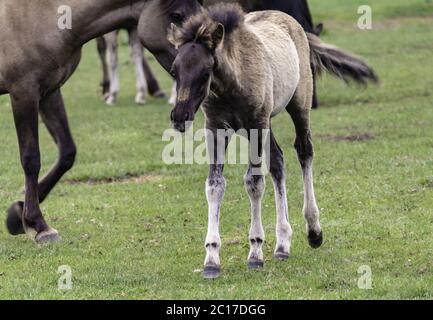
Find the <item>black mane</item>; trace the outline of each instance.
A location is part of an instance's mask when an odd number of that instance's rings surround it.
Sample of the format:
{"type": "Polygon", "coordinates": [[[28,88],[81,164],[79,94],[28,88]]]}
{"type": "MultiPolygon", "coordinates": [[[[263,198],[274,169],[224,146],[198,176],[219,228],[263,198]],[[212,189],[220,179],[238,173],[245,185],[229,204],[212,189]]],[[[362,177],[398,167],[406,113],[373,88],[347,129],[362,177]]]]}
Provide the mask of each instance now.
{"type": "Polygon", "coordinates": [[[204,12],[192,17],[184,23],[176,37],[178,44],[193,42],[208,44],[211,42],[211,33],[218,24],[223,24],[225,31],[225,36],[227,37],[243,24],[245,13],[238,4],[230,4],[220,3],[207,8],[204,12]]]}
{"type": "Polygon", "coordinates": [[[240,5],[236,4],[229,4],[219,3],[208,8],[208,13],[212,20],[222,24],[225,30],[227,36],[240,26],[244,21],[245,12],[243,10],[240,5]]]}

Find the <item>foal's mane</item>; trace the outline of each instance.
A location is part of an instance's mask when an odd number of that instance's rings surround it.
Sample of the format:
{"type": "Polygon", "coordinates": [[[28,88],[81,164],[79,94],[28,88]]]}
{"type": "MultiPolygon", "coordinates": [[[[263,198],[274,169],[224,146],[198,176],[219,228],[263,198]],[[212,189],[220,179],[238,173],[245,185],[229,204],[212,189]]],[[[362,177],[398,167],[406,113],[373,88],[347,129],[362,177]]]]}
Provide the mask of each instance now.
{"type": "Polygon", "coordinates": [[[170,39],[176,46],[180,46],[186,43],[193,42],[203,44],[207,46],[210,49],[214,48],[212,36],[219,24],[224,25],[225,35],[224,34],[225,39],[229,39],[233,32],[239,28],[244,22],[245,13],[239,4],[231,4],[220,3],[207,8],[204,12],[192,17],[185,22],[181,28],[179,28],[170,35],[170,39]]]}

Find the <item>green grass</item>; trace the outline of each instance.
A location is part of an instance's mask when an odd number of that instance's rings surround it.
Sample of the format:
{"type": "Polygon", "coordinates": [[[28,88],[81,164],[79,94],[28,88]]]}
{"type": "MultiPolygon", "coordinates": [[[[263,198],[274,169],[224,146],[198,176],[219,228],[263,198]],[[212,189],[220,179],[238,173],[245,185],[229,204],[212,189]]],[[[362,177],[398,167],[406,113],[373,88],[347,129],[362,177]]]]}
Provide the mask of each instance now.
{"type": "MultiPolygon", "coordinates": [[[[273,125],[277,138],[285,151],[290,216],[294,231],[292,257],[286,262],[272,261],[275,219],[272,187],[269,178],[264,202],[264,224],[267,236],[265,247],[266,267],[258,272],[246,269],[246,258],[248,253],[249,203],[242,182],[245,166],[228,166],[226,170],[228,185],[223,205],[221,225],[223,276],[214,282],[203,281],[197,269],[202,268],[207,217],[204,189],[207,167],[198,165],[166,166],[160,158],[165,144],[161,140],[162,133],[168,127],[170,107],[164,102],[150,99],[145,107],[134,106],[134,80],[125,40],[121,49],[121,67],[122,89],[119,104],[115,107],[105,107],[97,93],[100,74],[94,43],[87,45],[79,69],[63,90],[75,139],[79,149],[77,163],[42,206],[48,221],[61,232],[62,243],[40,247],[24,236],[10,237],[4,226],[0,226],[0,298],[72,298],[156,299],[161,298],[194,299],[218,298],[271,299],[416,299],[433,298],[433,253],[432,236],[433,214],[433,59],[433,5],[431,1],[417,0],[358,1],[354,0],[310,0],[316,20],[325,22],[325,40],[364,56],[376,69],[381,78],[381,86],[368,88],[348,87],[327,76],[319,84],[319,94],[322,107],[311,115],[316,150],[315,173],[317,198],[322,214],[325,242],[322,248],[313,251],[307,245],[302,214],[302,186],[299,166],[291,146],[294,138],[293,126],[286,115],[277,116],[273,125]],[[362,31],[356,28],[358,4],[372,3],[374,30],[362,31]],[[69,264],[73,273],[73,290],[61,293],[57,288],[57,267],[69,264]],[[373,290],[362,290],[357,287],[358,269],[363,264],[372,268],[373,290]],[[85,183],[90,179],[104,179],[140,175],[138,181],[125,180],[121,183],[85,183]]],[[[23,180],[9,100],[5,96],[0,98],[0,128],[2,152],[0,159],[0,213],[21,195],[23,180]]],[[[57,150],[43,127],[41,137],[44,172],[55,162],[57,150]]],[[[166,90],[170,89],[170,80],[152,61],[166,90]]],[[[196,120],[196,129],[201,127],[203,116],[196,120]]]]}

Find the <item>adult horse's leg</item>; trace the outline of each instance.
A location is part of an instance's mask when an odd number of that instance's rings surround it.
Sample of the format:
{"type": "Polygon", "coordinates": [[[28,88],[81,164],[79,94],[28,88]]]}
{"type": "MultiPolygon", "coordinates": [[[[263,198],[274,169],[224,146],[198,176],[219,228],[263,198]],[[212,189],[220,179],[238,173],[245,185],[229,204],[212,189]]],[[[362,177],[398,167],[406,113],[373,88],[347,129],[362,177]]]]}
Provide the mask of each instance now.
{"type": "Polygon", "coordinates": [[[40,160],[39,140],[38,131],[38,118],[39,98],[36,89],[35,92],[25,90],[13,90],[11,93],[11,99],[14,118],[17,133],[20,152],[21,163],[25,174],[25,200],[23,205],[22,224],[26,233],[34,237],[35,241],[39,243],[54,241],[59,239],[58,232],[48,226],[43,217],[39,205],[38,178],[41,165],[40,160]]]}
{"type": "Polygon", "coordinates": [[[172,87],[171,94],[171,95],[169,99],[169,103],[170,105],[174,105],[176,104],[177,94],[177,87],[176,82],[174,82],[172,87]]]}
{"type": "Polygon", "coordinates": [[[110,86],[108,95],[105,102],[109,105],[114,105],[116,102],[120,84],[119,80],[118,69],[118,31],[114,31],[105,35],[104,37],[107,43],[107,47],[108,51],[107,58],[109,66],[110,74],[110,86]]]}
{"type": "Polygon", "coordinates": [[[143,48],[138,36],[137,28],[133,28],[128,30],[129,38],[129,45],[131,49],[131,54],[133,62],[135,67],[136,77],[136,89],[137,91],[135,99],[136,104],[142,105],[145,104],[145,95],[147,90],[147,86],[145,74],[143,64],[144,55],[143,54],[143,48]]]}
{"type": "Polygon", "coordinates": [[[277,215],[276,232],[276,245],[274,255],[278,260],[284,260],[289,257],[291,244],[292,230],[289,221],[285,176],[285,171],[283,154],[271,130],[270,139],[270,172],[272,176],[274,188],[277,215]]]}
{"type": "Polygon", "coordinates": [[[253,169],[260,170],[259,166],[250,164],[248,170],[244,178],[246,189],[250,198],[251,208],[251,225],[249,234],[250,250],[248,257],[248,267],[255,269],[263,267],[264,262],[263,257],[262,246],[265,239],[261,216],[261,203],[265,188],[265,180],[263,175],[254,174],[253,169]]]}
{"type": "MultiPolygon", "coordinates": [[[[62,97],[60,90],[59,89],[41,101],[39,107],[39,112],[43,121],[59,148],[59,157],[57,162],[49,172],[38,184],[38,191],[39,203],[42,203],[52,189],[66,172],[73,166],[76,154],[76,148],[71,135],[62,97]]],[[[13,204],[8,211],[7,226],[11,234],[19,234],[24,232],[22,220],[23,202],[20,201],[13,204]]]]}
{"type": "Polygon", "coordinates": [[[220,275],[221,269],[219,254],[221,245],[221,241],[219,232],[220,208],[224,193],[226,184],[223,174],[225,151],[230,138],[224,139],[217,136],[217,132],[208,130],[206,140],[211,162],[210,166],[209,175],[206,181],[206,193],[208,204],[208,229],[205,243],[206,255],[203,275],[205,279],[211,279],[216,278],[220,275]]]}
{"type": "Polygon", "coordinates": [[[309,122],[309,108],[290,108],[289,106],[288,111],[292,118],[296,129],[296,134],[295,147],[303,173],[304,185],[304,206],[303,210],[305,219],[307,223],[308,240],[311,247],[316,248],[320,247],[323,241],[323,235],[319,220],[319,210],[316,201],[313,183],[313,157],[314,153],[309,122]]]}
{"type": "Polygon", "coordinates": [[[158,82],[151,69],[146,57],[144,55],[143,60],[143,67],[147,84],[149,94],[154,97],[157,98],[166,98],[166,94],[162,90],[158,82]]]}
{"type": "Polygon", "coordinates": [[[98,37],[96,40],[98,53],[101,63],[103,75],[103,78],[101,82],[102,94],[104,98],[105,99],[108,94],[110,86],[110,82],[109,73],[107,62],[107,45],[104,37],[98,37]]]}

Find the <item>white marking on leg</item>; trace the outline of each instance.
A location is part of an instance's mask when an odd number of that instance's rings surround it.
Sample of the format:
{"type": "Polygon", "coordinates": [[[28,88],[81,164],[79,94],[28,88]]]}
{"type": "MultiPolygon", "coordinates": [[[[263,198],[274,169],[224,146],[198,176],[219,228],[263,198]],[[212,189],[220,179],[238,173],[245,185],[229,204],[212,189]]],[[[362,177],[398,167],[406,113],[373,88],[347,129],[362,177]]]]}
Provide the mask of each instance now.
{"type": "Polygon", "coordinates": [[[276,220],[276,241],[275,254],[279,253],[290,255],[291,241],[293,231],[289,222],[288,206],[287,201],[287,195],[284,174],[283,177],[279,180],[273,177],[273,182],[275,198],[276,210],[277,217],[276,220]]]}
{"type": "Polygon", "coordinates": [[[135,100],[136,103],[141,105],[145,103],[145,97],[147,89],[147,84],[143,64],[144,55],[143,52],[143,48],[139,39],[138,34],[136,29],[132,29],[129,33],[129,42],[131,53],[132,60],[135,66],[136,80],[136,88],[137,92],[135,100]]]}
{"type": "Polygon", "coordinates": [[[106,102],[109,106],[115,104],[119,90],[120,85],[119,81],[118,68],[117,35],[117,30],[113,32],[108,34],[103,37],[106,39],[107,45],[107,59],[109,67],[110,73],[110,87],[108,97],[106,98],[106,102]]]}
{"type": "Polygon", "coordinates": [[[176,82],[174,82],[172,88],[171,95],[169,100],[169,104],[174,106],[176,103],[177,97],[177,93],[176,82]]]}
{"type": "Polygon", "coordinates": [[[225,189],[225,180],[221,173],[215,173],[215,175],[208,178],[206,182],[206,193],[208,204],[208,228],[205,245],[206,253],[205,266],[220,266],[220,262],[219,253],[221,245],[219,230],[220,206],[222,201],[225,189]]]}
{"type": "Polygon", "coordinates": [[[264,176],[253,175],[253,171],[251,167],[250,167],[244,179],[245,181],[245,186],[249,196],[251,205],[251,225],[249,234],[250,250],[248,258],[248,261],[259,261],[263,262],[263,257],[262,246],[265,239],[264,238],[265,236],[261,216],[261,203],[265,188],[265,182],[264,176]]]}
{"type": "Polygon", "coordinates": [[[303,169],[304,187],[304,206],[303,210],[305,219],[307,223],[307,231],[311,230],[318,234],[321,232],[321,228],[319,220],[320,213],[316,201],[314,188],[313,181],[313,160],[314,159],[310,158],[305,161],[305,165],[303,169]]]}

